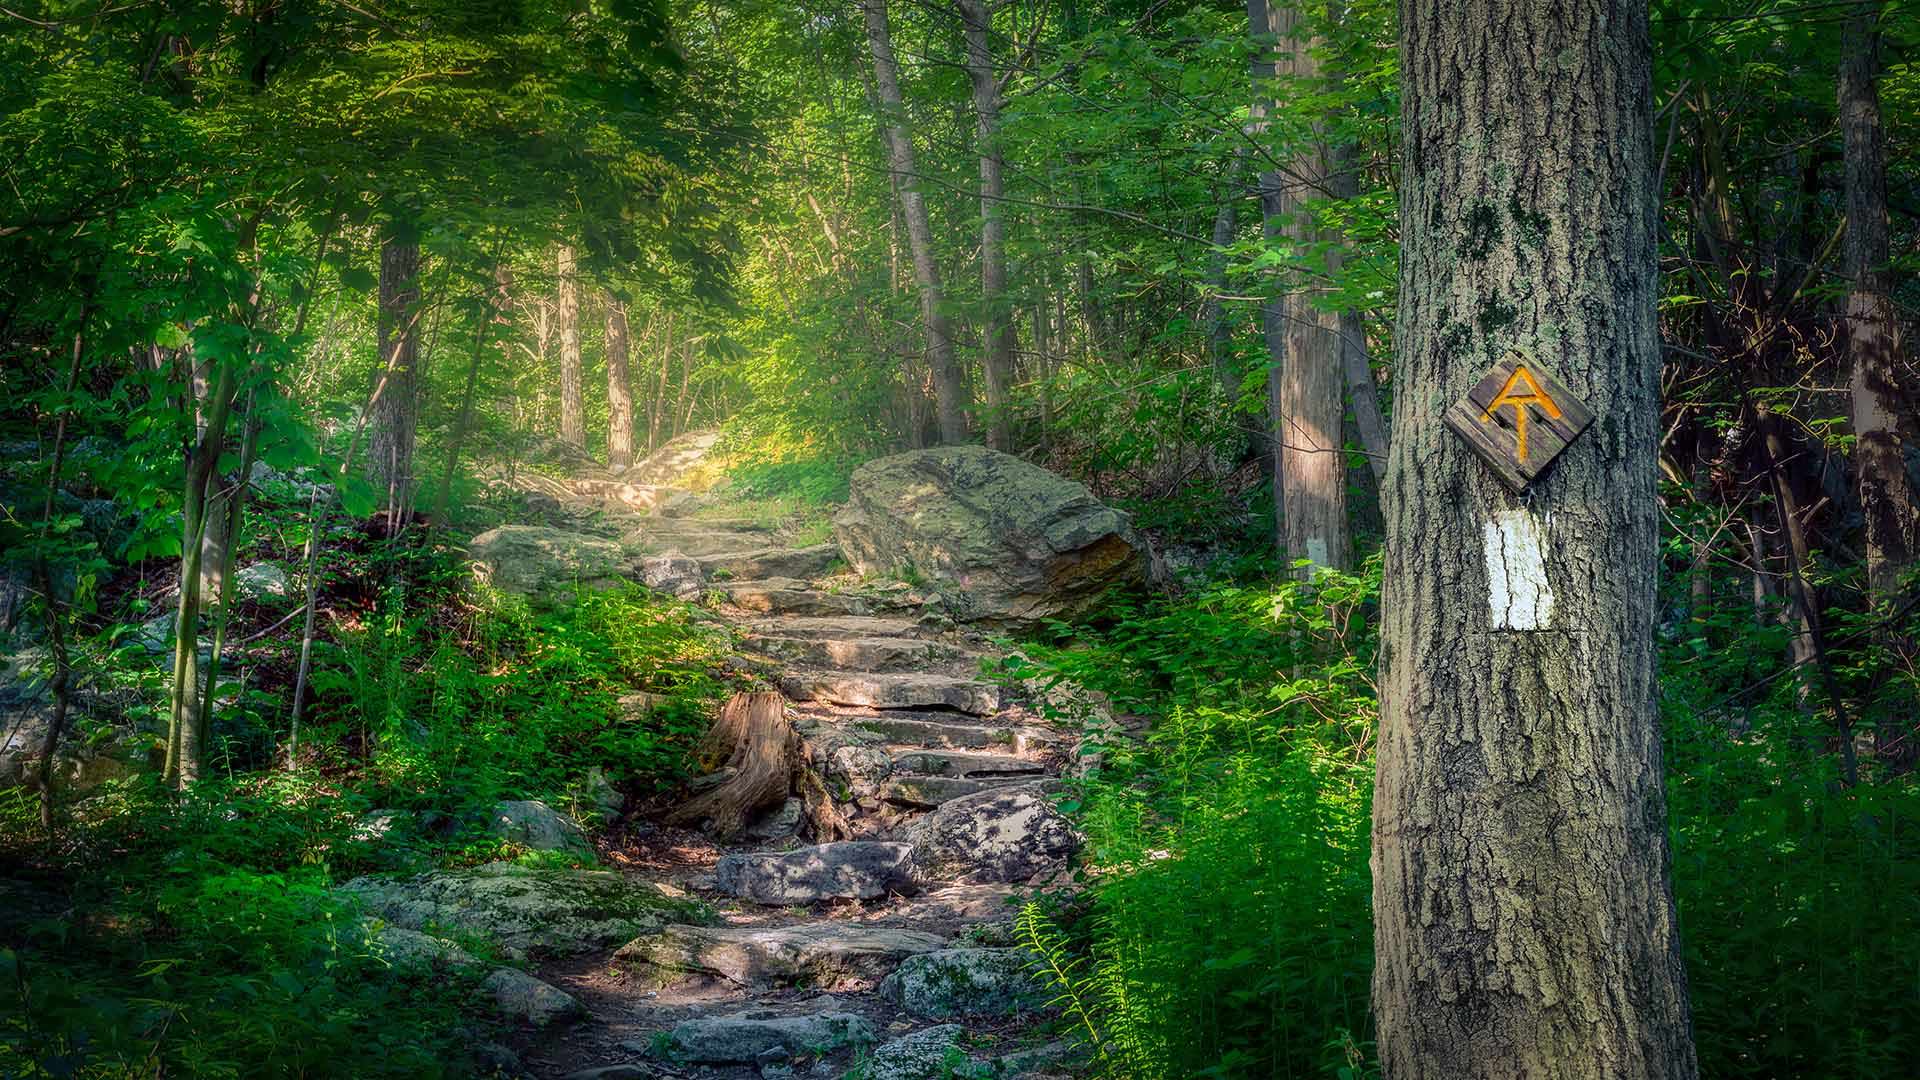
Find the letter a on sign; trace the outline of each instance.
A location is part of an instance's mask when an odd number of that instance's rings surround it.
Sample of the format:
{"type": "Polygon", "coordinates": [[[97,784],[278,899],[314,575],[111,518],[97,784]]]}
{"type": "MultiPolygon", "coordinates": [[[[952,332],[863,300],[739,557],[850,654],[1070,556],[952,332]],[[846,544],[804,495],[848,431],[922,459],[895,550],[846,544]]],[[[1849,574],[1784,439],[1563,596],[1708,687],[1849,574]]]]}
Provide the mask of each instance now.
{"type": "Polygon", "coordinates": [[[1494,367],[1460,400],[1447,410],[1444,420],[1453,431],[1468,443],[1513,491],[1522,491],[1592,423],[1593,415],[1567,388],[1533,362],[1514,357],[1494,367]]]}

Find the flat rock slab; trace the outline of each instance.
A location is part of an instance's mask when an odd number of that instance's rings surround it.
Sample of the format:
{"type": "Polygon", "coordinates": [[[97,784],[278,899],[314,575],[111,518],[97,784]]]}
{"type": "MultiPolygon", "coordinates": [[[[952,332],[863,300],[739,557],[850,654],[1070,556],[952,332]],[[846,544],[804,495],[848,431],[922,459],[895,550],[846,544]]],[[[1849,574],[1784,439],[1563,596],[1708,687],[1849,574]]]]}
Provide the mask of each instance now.
{"type": "Polygon", "coordinates": [[[620,543],[627,549],[643,553],[677,551],[697,559],[705,559],[725,554],[764,549],[770,545],[770,533],[708,527],[700,522],[683,519],[653,519],[622,536],[620,543]]]}
{"type": "Polygon", "coordinates": [[[698,559],[702,567],[710,576],[723,572],[731,578],[758,580],[772,578],[808,579],[825,574],[842,559],[838,548],[830,543],[795,549],[766,546],[705,556],[698,559]]]}
{"type": "Polygon", "coordinates": [[[800,638],[773,636],[755,636],[749,643],[761,653],[804,667],[868,673],[923,671],[928,668],[953,663],[967,654],[953,646],[925,639],[902,637],[828,637],[800,638]]]}
{"type": "Polygon", "coordinates": [[[849,841],[802,848],[787,852],[733,853],[721,857],[714,871],[714,881],[719,891],[761,904],[776,905],[807,904],[829,899],[872,899],[892,892],[909,893],[915,890],[912,845],[871,841],[849,841]]]}
{"type": "Polygon", "coordinates": [[[696,906],[668,897],[653,886],[636,883],[612,872],[537,869],[496,862],[472,869],[440,871],[404,879],[358,878],[341,887],[341,892],[387,923],[404,929],[434,933],[468,934],[493,941],[510,954],[566,954],[614,944],[669,923],[685,922],[695,916],[696,906]]]}
{"type": "Polygon", "coordinates": [[[798,616],[775,620],[757,620],[747,624],[754,634],[792,638],[809,638],[912,637],[923,633],[918,623],[907,619],[867,615],[847,615],[843,616],[798,616]]]}
{"type": "Polygon", "coordinates": [[[937,808],[961,799],[987,794],[1013,786],[1028,783],[1028,777],[1010,777],[979,779],[944,777],[910,776],[895,778],[882,785],[880,794],[885,800],[911,807],[926,809],[937,808]]]}
{"type": "Polygon", "coordinates": [[[572,602],[582,593],[613,588],[625,580],[628,562],[618,543],[585,534],[535,526],[508,525],[491,530],[474,538],[468,545],[476,580],[504,593],[522,596],[535,607],[560,607],[572,602]]]}
{"type": "Polygon", "coordinates": [[[984,749],[992,747],[1005,747],[1016,755],[1043,750],[1056,744],[1059,737],[1043,729],[1028,727],[997,727],[990,724],[967,724],[875,713],[850,717],[843,721],[847,726],[892,744],[930,749],[984,749]]]}
{"type": "Polygon", "coordinates": [[[974,715],[989,715],[1000,707],[1000,689],[996,685],[978,680],[952,676],[920,673],[877,674],[789,672],[780,679],[781,690],[796,700],[881,708],[945,708],[974,715]]]}
{"type": "Polygon", "coordinates": [[[911,774],[969,779],[997,778],[1021,776],[1030,777],[1044,775],[1046,769],[1042,763],[1008,755],[945,750],[915,750],[897,754],[893,760],[893,775],[911,774]]]}
{"type": "Polygon", "coordinates": [[[871,1045],[879,1040],[874,1026],[863,1017],[849,1013],[825,1013],[797,1016],[774,1016],[753,1012],[689,1020],[674,1027],[669,1037],[674,1058],[692,1063],[713,1064],[757,1062],[774,1052],[784,1056],[819,1055],[850,1046],[871,1045]]]}
{"type": "Polygon", "coordinates": [[[721,587],[731,605],[745,611],[776,615],[827,616],[865,615],[867,608],[866,602],[858,597],[815,590],[800,581],[787,578],[771,578],[762,580],[724,583],[721,587]]]}
{"type": "Polygon", "coordinates": [[[931,1019],[1009,1015],[1044,1008],[1050,995],[1034,975],[1031,954],[1012,948],[963,948],[938,951],[907,958],[880,986],[881,995],[916,1016],[931,1019]]]}
{"type": "Polygon", "coordinates": [[[636,965],[663,985],[688,976],[715,976],[743,986],[759,988],[802,983],[822,988],[873,985],[908,956],[943,949],[947,941],[929,933],[885,927],[869,927],[837,922],[818,922],[792,926],[765,928],[711,928],[677,925],[632,941],[615,954],[616,961],[636,965]]]}

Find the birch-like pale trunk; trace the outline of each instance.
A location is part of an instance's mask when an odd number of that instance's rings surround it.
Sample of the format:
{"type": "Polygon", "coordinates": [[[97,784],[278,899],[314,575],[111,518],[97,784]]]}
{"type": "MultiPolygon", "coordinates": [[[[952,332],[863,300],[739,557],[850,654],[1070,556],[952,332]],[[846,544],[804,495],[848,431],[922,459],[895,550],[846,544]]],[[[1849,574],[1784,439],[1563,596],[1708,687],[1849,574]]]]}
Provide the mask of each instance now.
{"type": "Polygon", "coordinates": [[[861,0],[875,73],[876,92],[901,214],[907,229],[913,271],[918,284],[934,385],[936,414],[942,443],[965,443],[969,437],[966,409],[968,396],[965,374],[958,361],[945,303],[927,205],[921,186],[899,82],[898,66],[891,43],[887,0],[861,0]]]}
{"type": "Polygon", "coordinates": [[[982,304],[984,311],[983,336],[986,404],[990,415],[987,444],[1002,451],[1011,450],[1011,425],[1008,411],[1017,344],[1011,307],[1008,300],[1005,243],[1003,150],[999,143],[999,95],[990,41],[991,15],[986,0],[956,0],[965,29],[968,70],[976,119],[980,182],[982,304]]]}
{"type": "Polygon", "coordinates": [[[556,256],[556,278],[557,282],[556,317],[560,350],[560,410],[559,437],[562,442],[577,448],[584,448],[586,443],[583,376],[579,318],[580,295],[575,249],[570,245],[558,245],[556,256]]]}

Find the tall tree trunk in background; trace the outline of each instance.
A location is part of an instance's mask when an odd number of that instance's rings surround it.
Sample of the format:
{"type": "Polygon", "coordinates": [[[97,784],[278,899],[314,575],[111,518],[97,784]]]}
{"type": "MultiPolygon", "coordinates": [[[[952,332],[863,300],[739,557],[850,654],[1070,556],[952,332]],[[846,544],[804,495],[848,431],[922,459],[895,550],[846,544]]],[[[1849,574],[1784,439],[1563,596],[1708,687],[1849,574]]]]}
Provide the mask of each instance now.
{"type": "Polygon", "coordinates": [[[190,446],[183,465],[182,550],[176,611],[173,672],[170,690],[168,733],[163,770],[164,782],[183,787],[200,779],[204,765],[205,745],[199,705],[200,679],[198,648],[202,603],[202,567],[213,502],[210,492],[225,445],[228,422],[238,383],[238,360],[224,357],[214,362],[203,392],[195,394],[197,436],[190,446]]]}
{"type": "Polygon", "coordinates": [[[608,293],[605,297],[606,319],[606,348],[609,412],[608,460],[610,469],[625,471],[633,462],[634,411],[629,368],[629,331],[626,304],[608,293]]]}
{"type": "Polygon", "coordinates": [[[1231,245],[1238,230],[1237,205],[1242,192],[1242,176],[1248,151],[1243,145],[1235,153],[1223,179],[1220,205],[1217,209],[1211,235],[1212,251],[1209,256],[1206,283],[1211,292],[1204,303],[1201,322],[1207,334],[1208,355],[1222,399],[1230,406],[1240,399],[1240,375],[1234,370],[1231,353],[1232,326],[1223,297],[1227,286],[1227,248],[1231,245]]]}
{"type": "MultiPolygon", "coordinates": [[[[1282,451],[1284,429],[1279,414],[1287,339],[1286,330],[1287,304],[1277,282],[1268,277],[1260,309],[1261,327],[1267,351],[1266,386],[1268,435],[1266,445],[1273,484],[1274,525],[1277,546],[1285,550],[1287,534],[1285,519],[1285,468],[1282,451]]],[[[1249,62],[1252,93],[1248,126],[1249,137],[1258,140],[1267,134],[1274,105],[1272,96],[1277,67],[1276,47],[1270,39],[1275,35],[1274,14],[1266,0],[1247,0],[1249,30],[1255,41],[1249,62]]],[[[1283,222],[1287,204],[1283,177],[1277,169],[1267,167],[1256,174],[1264,238],[1271,245],[1284,237],[1283,222]]]]}
{"type": "Polygon", "coordinates": [[[378,342],[383,369],[375,381],[385,380],[371,402],[368,466],[370,479],[383,494],[390,528],[398,528],[410,505],[418,412],[417,372],[421,299],[419,277],[421,261],[419,246],[411,237],[389,237],[382,242],[379,282],[378,342]]]}
{"type": "Polygon", "coordinates": [[[53,539],[54,513],[64,465],[69,413],[84,351],[86,325],[91,315],[93,286],[90,282],[80,311],[79,326],[73,337],[63,395],[69,401],[58,408],[38,543],[33,566],[46,616],[48,653],[51,666],[47,686],[53,709],[42,744],[38,779],[40,823],[43,829],[51,830],[53,823],[55,760],[71,708],[72,664],[66,637],[66,623],[61,614],[58,588],[46,549],[53,539]]]}
{"type": "Polygon", "coordinates": [[[556,262],[557,297],[556,315],[560,349],[560,410],[559,437],[562,442],[583,449],[586,443],[583,379],[579,318],[580,299],[575,250],[572,246],[563,244],[557,247],[556,262]]]}
{"type": "Polygon", "coordinates": [[[1380,728],[1374,818],[1375,1011],[1380,1059],[1388,1080],[1560,1080],[1693,1078],[1697,1075],[1684,970],[1670,889],[1654,665],[1660,345],[1656,321],[1656,263],[1648,10],[1644,0],[1555,7],[1514,0],[1411,0],[1402,7],[1402,246],[1395,429],[1387,482],[1380,728]],[[1442,414],[1498,361],[1517,354],[1561,379],[1598,419],[1523,496],[1514,496],[1442,421],[1442,414]]]}
{"type": "MultiPolygon", "coordinates": [[[[1281,476],[1275,487],[1283,500],[1282,523],[1287,562],[1309,561],[1312,568],[1346,568],[1352,561],[1346,499],[1346,456],[1344,450],[1345,379],[1340,315],[1320,308],[1327,289],[1303,274],[1290,288],[1282,308],[1284,351],[1273,386],[1274,444],[1281,476]]],[[[1305,202],[1329,192],[1329,156],[1325,142],[1315,141],[1298,151],[1288,164],[1286,185],[1277,191],[1282,230],[1296,255],[1325,239],[1304,210],[1305,202]]],[[[1280,55],[1274,71],[1298,90],[1319,91],[1322,72],[1311,51],[1323,44],[1302,23],[1297,6],[1270,7],[1269,18],[1280,55]]]]}
{"type": "Polygon", "coordinates": [[[494,283],[480,309],[462,392],[460,407],[449,439],[440,492],[434,515],[443,523],[450,509],[452,486],[471,426],[481,365],[489,347],[497,341],[494,335],[496,320],[509,304],[512,283],[511,270],[505,262],[496,262],[492,276],[494,283]]]}
{"type": "Polygon", "coordinates": [[[1902,573],[1920,551],[1920,505],[1904,463],[1901,443],[1900,321],[1892,303],[1885,143],[1878,89],[1883,2],[1865,2],[1855,7],[1846,24],[1838,96],[1839,119],[1844,141],[1846,209],[1845,260],[1852,286],[1847,305],[1852,422],[1857,439],[1855,465],[1863,514],[1868,585],[1876,600],[1890,597],[1896,589],[1902,573]]]}
{"type": "Polygon", "coordinates": [[[891,43],[886,0],[862,0],[891,171],[897,184],[898,200],[907,229],[914,271],[919,287],[935,390],[937,417],[943,444],[965,443],[969,437],[966,410],[968,396],[965,374],[958,361],[947,315],[926,202],[921,187],[899,84],[898,69],[891,43]]]}
{"type": "Polygon", "coordinates": [[[663,421],[670,412],[670,404],[666,398],[671,360],[675,346],[674,335],[674,312],[668,311],[665,315],[660,347],[660,361],[655,389],[649,404],[649,428],[648,445],[649,453],[660,446],[663,421]]]}
{"type": "Polygon", "coordinates": [[[1007,289],[1004,208],[1003,152],[999,144],[999,101],[990,41],[991,17],[985,0],[957,0],[965,28],[967,63],[976,118],[980,181],[982,302],[985,316],[983,330],[986,403],[991,415],[987,440],[989,445],[1002,451],[1011,450],[1009,399],[1017,344],[1007,289]]]}

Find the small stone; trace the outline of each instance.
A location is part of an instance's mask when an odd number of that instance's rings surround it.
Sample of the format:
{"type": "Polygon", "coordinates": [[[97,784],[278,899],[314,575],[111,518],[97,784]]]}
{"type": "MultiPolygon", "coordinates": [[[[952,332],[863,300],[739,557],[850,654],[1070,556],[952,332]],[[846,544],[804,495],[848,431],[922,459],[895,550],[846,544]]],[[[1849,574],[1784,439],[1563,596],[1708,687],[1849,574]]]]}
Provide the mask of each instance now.
{"type": "Polygon", "coordinates": [[[770,1016],[751,1011],[729,1015],[688,1020],[674,1027],[669,1038],[673,1055],[680,1060],[705,1064],[746,1063],[769,1064],[803,1054],[819,1054],[851,1045],[868,1045],[878,1040],[871,1024],[860,1016],[848,1013],[825,1013],[797,1016],[770,1016]]]}
{"type": "Polygon", "coordinates": [[[500,968],[491,973],[482,983],[482,988],[492,995],[497,1011],[504,1017],[537,1027],[542,1027],[583,1016],[585,1011],[578,1001],[568,994],[530,975],[510,968],[500,968]]]}
{"type": "Polygon", "coordinates": [[[579,827],[539,800],[503,801],[494,805],[489,828],[492,835],[508,842],[522,845],[533,851],[591,851],[591,845],[579,827]]]}
{"type": "Polygon", "coordinates": [[[639,562],[639,578],[646,587],[657,592],[685,599],[697,596],[705,588],[706,576],[700,562],[676,549],[660,554],[642,558],[639,562]]]}
{"type": "Polygon", "coordinates": [[[906,1035],[878,1047],[864,1064],[863,1080],[945,1080],[956,1075],[969,1076],[981,1065],[962,1049],[959,1042],[965,1030],[956,1023],[929,1028],[906,1035]]]}
{"type": "Polygon", "coordinates": [[[713,875],[718,890],[758,903],[773,905],[812,903],[827,899],[872,899],[894,892],[914,892],[913,850],[910,845],[867,841],[847,841],[797,849],[789,852],[732,853],[720,858],[713,875]]]}

